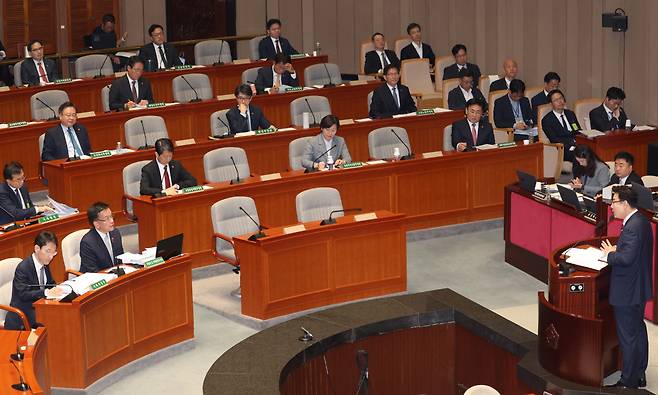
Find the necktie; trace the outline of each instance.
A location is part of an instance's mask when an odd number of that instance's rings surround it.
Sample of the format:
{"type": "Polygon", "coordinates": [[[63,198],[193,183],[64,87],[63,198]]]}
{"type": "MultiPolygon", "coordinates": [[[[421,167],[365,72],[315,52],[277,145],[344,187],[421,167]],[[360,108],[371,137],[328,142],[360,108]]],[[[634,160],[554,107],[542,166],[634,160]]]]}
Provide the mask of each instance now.
{"type": "Polygon", "coordinates": [[[160,44],[159,49],[159,50],[162,60],[163,68],[167,68],[167,59],[163,50],[163,48],[160,44]]]}
{"type": "Polygon", "coordinates": [[[132,90],[133,102],[137,103],[136,102],[138,101],[138,97],[136,87],[136,81],[132,81],[132,90]]]}
{"type": "Polygon", "coordinates": [[[608,119],[609,121],[612,119],[612,115],[613,113],[612,112],[608,112],[608,119]]]}
{"type": "Polygon", "coordinates": [[[26,208],[24,202],[20,193],[19,189],[15,189],[15,193],[19,203],[20,207],[20,208],[24,209],[26,208]]]}
{"type": "Polygon", "coordinates": [[[279,40],[275,40],[276,48],[276,53],[281,53],[282,51],[280,45],[279,40]]]}
{"type": "Polygon", "coordinates": [[[38,65],[38,69],[40,76],[40,77],[44,83],[50,82],[49,81],[47,75],[47,74],[45,71],[41,62],[39,62],[38,65]]]}
{"type": "Polygon", "coordinates": [[[75,135],[71,127],[70,126],[67,130],[69,135],[69,137],[74,148],[74,153],[77,158],[83,154],[81,148],[75,135]]]}
{"type": "Polygon", "coordinates": [[[40,289],[43,291],[45,288],[46,279],[45,270],[45,266],[41,266],[41,269],[39,275],[39,279],[40,289]]]}
{"type": "Polygon", "coordinates": [[[566,132],[569,133],[569,130],[566,118],[565,118],[564,114],[561,115],[563,126],[566,132]]]}
{"type": "Polygon", "coordinates": [[[392,88],[392,93],[396,106],[398,110],[400,109],[400,105],[399,100],[397,94],[397,88],[395,87],[392,88]]]}
{"type": "Polygon", "coordinates": [[[275,77],[274,86],[278,88],[281,84],[281,78],[280,74],[276,73],[275,72],[275,77]]]}
{"type": "Polygon", "coordinates": [[[472,133],[473,144],[474,146],[477,145],[477,131],[474,123],[470,124],[472,125],[471,133],[472,133]]]}
{"type": "Polygon", "coordinates": [[[252,125],[251,121],[249,108],[247,108],[246,114],[248,125],[248,130],[251,131],[252,129],[252,125]]]}
{"type": "Polygon", "coordinates": [[[165,166],[164,169],[164,173],[163,177],[165,185],[165,189],[167,189],[171,187],[171,182],[168,170],[168,166],[165,166]]]}
{"type": "Polygon", "coordinates": [[[381,55],[381,57],[383,68],[387,66],[389,64],[384,52],[382,52],[381,55]]]}
{"type": "Polygon", "coordinates": [[[104,236],[104,242],[105,244],[111,259],[111,263],[114,264],[114,260],[113,251],[111,243],[111,241],[109,233],[106,233],[104,236]]]}

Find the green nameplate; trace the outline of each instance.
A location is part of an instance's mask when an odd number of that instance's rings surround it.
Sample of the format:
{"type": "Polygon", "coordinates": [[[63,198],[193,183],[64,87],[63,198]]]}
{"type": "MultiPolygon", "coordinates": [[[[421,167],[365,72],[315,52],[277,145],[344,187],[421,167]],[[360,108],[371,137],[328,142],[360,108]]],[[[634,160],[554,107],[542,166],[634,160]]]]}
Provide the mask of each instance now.
{"type": "Polygon", "coordinates": [[[294,54],[290,55],[290,58],[293,59],[297,59],[306,57],[307,56],[303,53],[299,53],[301,54],[294,54]]]}
{"type": "Polygon", "coordinates": [[[497,146],[500,148],[504,148],[515,147],[517,144],[514,142],[506,142],[502,143],[498,143],[497,146]]]}
{"type": "Polygon", "coordinates": [[[151,103],[147,105],[147,108],[154,108],[165,107],[165,103],[164,102],[161,102],[157,103],[151,103]]]}
{"type": "Polygon", "coordinates": [[[90,155],[90,157],[95,159],[98,158],[102,158],[111,156],[111,151],[109,150],[105,150],[103,151],[95,152],[91,152],[90,155]]]}
{"type": "Polygon", "coordinates": [[[289,87],[284,90],[287,92],[303,91],[303,87],[289,87]]]}
{"type": "Polygon", "coordinates": [[[191,69],[192,67],[191,65],[187,64],[188,65],[184,65],[176,66],[173,68],[176,70],[182,70],[191,69]]]}
{"type": "Polygon", "coordinates": [[[59,218],[59,215],[57,214],[52,214],[44,216],[40,218],[39,218],[38,222],[40,223],[44,223],[49,222],[55,220],[59,218]]]}
{"type": "Polygon", "coordinates": [[[275,128],[271,127],[266,129],[261,129],[255,130],[255,135],[260,135],[273,133],[277,130],[275,128]]]}
{"type": "Polygon", "coordinates": [[[56,84],[67,83],[72,81],[72,78],[66,78],[64,79],[58,79],[53,82],[56,84]]]}
{"type": "Polygon", "coordinates": [[[91,286],[90,286],[92,290],[96,290],[108,284],[106,280],[104,279],[101,280],[95,283],[91,284],[91,286]]]}
{"type": "Polygon", "coordinates": [[[17,121],[19,122],[14,122],[8,123],[8,126],[9,128],[20,127],[28,125],[28,122],[26,121],[17,121]]]}
{"type": "Polygon", "coordinates": [[[164,259],[162,257],[158,257],[151,260],[145,262],[144,265],[146,268],[151,267],[164,263],[164,259]]]}
{"type": "Polygon", "coordinates": [[[421,109],[416,112],[417,115],[427,115],[434,114],[434,110],[432,109],[421,109]]]}
{"type": "Polygon", "coordinates": [[[203,187],[201,186],[190,186],[192,187],[188,187],[181,189],[182,193],[189,193],[201,191],[203,190],[203,187]]]}
{"type": "Polygon", "coordinates": [[[363,162],[352,162],[350,163],[345,163],[343,166],[343,168],[347,169],[350,168],[362,167],[363,166],[363,162]]]}

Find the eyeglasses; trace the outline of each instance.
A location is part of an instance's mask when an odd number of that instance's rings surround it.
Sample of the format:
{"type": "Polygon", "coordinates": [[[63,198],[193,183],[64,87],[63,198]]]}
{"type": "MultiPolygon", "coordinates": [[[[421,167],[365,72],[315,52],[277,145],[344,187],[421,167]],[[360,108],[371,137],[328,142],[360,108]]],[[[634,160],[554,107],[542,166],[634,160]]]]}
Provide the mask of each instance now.
{"type": "Polygon", "coordinates": [[[251,100],[252,97],[248,97],[238,96],[237,99],[240,100],[251,100]]]}
{"type": "Polygon", "coordinates": [[[99,218],[95,219],[100,222],[105,222],[111,220],[112,220],[115,218],[111,215],[103,219],[99,218]]]}
{"type": "Polygon", "coordinates": [[[39,47],[35,48],[33,48],[32,47],[31,52],[34,52],[39,51],[43,49],[43,47],[39,47]]]}
{"type": "Polygon", "coordinates": [[[611,202],[612,204],[617,203],[621,203],[624,201],[622,200],[614,200],[611,202]]]}

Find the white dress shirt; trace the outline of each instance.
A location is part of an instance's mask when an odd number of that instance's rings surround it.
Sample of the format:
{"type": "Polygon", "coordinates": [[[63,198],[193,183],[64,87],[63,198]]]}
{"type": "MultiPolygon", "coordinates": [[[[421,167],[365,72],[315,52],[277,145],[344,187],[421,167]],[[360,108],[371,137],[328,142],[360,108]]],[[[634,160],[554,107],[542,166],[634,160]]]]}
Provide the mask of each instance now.
{"type": "Polygon", "coordinates": [[[397,99],[397,103],[399,107],[401,105],[400,100],[399,91],[399,87],[396,85],[392,86],[388,84],[387,85],[388,89],[390,90],[392,95],[394,95],[397,99]]]}
{"type": "Polygon", "coordinates": [[[613,115],[614,112],[610,109],[604,104],[603,105],[603,106],[606,112],[609,122],[612,119],[613,115]]]}
{"type": "Polygon", "coordinates": [[[163,165],[159,162],[156,160],[160,173],[161,183],[162,190],[165,190],[166,188],[165,184],[164,175],[165,168],[167,168],[167,172],[168,172],[171,185],[172,187],[174,184],[172,178],[171,171],[169,165],[163,165]]]}
{"type": "Polygon", "coordinates": [[[619,179],[618,185],[625,185],[626,183],[626,179],[627,181],[628,176],[626,176],[624,177],[619,179]]]}
{"type": "Polygon", "coordinates": [[[384,50],[376,50],[377,55],[381,65],[381,69],[383,70],[385,66],[382,61],[382,55],[383,53],[389,65],[391,62],[389,58],[387,56],[384,50]]]}
{"type": "MultiPolygon", "coordinates": [[[[273,85],[272,85],[273,87],[275,83],[278,75],[275,70],[274,66],[272,66],[271,71],[272,69],[273,81],[273,85]]],[[[279,76],[279,81],[280,85],[284,85],[283,80],[282,82],[283,76],[283,74],[282,74],[280,75],[279,76]]],[[[296,79],[296,73],[291,73],[291,78],[296,79]]]]}
{"type": "Polygon", "coordinates": [[[459,86],[462,93],[466,102],[468,102],[468,100],[473,99],[473,95],[472,90],[471,88],[469,91],[464,90],[461,86],[461,85],[459,86]]]}
{"type": "Polygon", "coordinates": [[[253,130],[253,126],[252,126],[249,108],[249,106],[246,107],[246,111],[244,113],[240,111],[240,106],[238,106],[238,110],[241,116],[247,119],[249,128],[249,131],[253,130]]]}
{"type": "Polygon", "coordinates": [[[126,78],[127,78],[129,82],[129,87],[132,94],[133,82],[134,81],[135,83],[135,88],[137,99],[139,96],[139,84],[137,80],[133,80],[128,76],[130,75],[126,74],[126,78]]]}
{"type": "Polygon", "coordinates": [[[97,229],[95,229],[103,241],[103,242],[107,249],[109,254],[112,259],[112,264],[114,260],[113,250],[109,233],[105,233],[101,232],[97,229]]]}
{"type": "MultiPolygon", "coordinates": [[[[155,50],[157,62],[157,67],[158,69],[162,68],[166,68],[166,64],[162,58],[159,48],[162,47],[162,51],[165,52],[165,57],[166,55],[166,51],[164,45],[164,43],[160,45],[153,43],[155,50]]],[[[167,59],[168,61],[172,61],[173,60],[167,59]]]]}
{"type": "Polygon", "coordinates": [[[468,122],[469,126],[471,126],[471,135],[474,126],[476,133],[476,141],[473,142],[474,146],[477,145],[477,138],[479,135],[479,123],[473,123],[469,121],[468,122]]]}
{"type": "Polygon", "coordinates": [[[570,132],[572,132],[573,131],[571,126],[566,118],[566,114],[564,112],[560,113],[556,112],[558,111],[553,110],[554,115],[558,118],[559,122],[564,126],[565,126],[563,121],[566,121],[566,129],[570,132]]]}
{"type": "MultiPolygon", "coordinates": [[[[76,156],[75,151],[74,144],[70,137],[68,132],[68,128],[62,124],[60,124],[64,135],[67,147],[68,154],[68,158],[76,156]]],[[[81,151],[82,151],[82,147],[76,133],[75,129],[71,125],[72,134],[74,139],[76,140],[79,147],[81,151]]],[[[84,152],[81,152],[81,154],[84,154],[84,152]]]]}
{"type": "Polygon", "coordinates": [[[33,252],[32,257],[37,275],[37,280],[39,284],[39,285],[44,285],[48,280],[46,275],[44,273],[43,280],[43,284],[41,282],[41,271],[44,266],[46,266],[39,262],[35,253],[34,254],[33,252]]]}
{"type": "Polygon", "coordinates": [[[506,84],[509,90],[509,87],[512,80],[507,78],[506,76],[505,78],[506,84]]]}
{"type": "Polygon", "coordinates": [[[419,56],[419,58],[423,58],[423,50],[422,41],[420,44],[416,44],[415,41],[412,41],[412,44],[419,56]]]}

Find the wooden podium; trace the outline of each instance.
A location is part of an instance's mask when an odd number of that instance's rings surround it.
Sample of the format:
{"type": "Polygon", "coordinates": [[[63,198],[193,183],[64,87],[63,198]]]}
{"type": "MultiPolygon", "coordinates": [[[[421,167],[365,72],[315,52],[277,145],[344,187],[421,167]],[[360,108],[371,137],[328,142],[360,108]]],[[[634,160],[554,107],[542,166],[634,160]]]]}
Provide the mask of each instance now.
{"type": "Polygon", "coordinates": [[[285,233],[284,229],[293,230],[285,227],[265,229],[266,237],[251,242],[248,235],[234,238],[236,255],[240,258],[242,298],[242,313],[260,319],[266,319],[311,308],[406,290],[406,234],[402,214],[393,214],[387,211],[376,211],[376,218],[364,220],[359,215],[336,218],[336,224],[321,226],[319,222],[306,223],[294,233],[285,233]]]}
{"type": "MultiPolygon", "coordinates": [[[[539,306],[538,345],[539,362],[545,369],[559,377],[582,384],[595,387],[601,387],[603,378],[617,370],[620,365],[619,350],[613,311],[608,301],[610,278],[610,268],[606,267],[598,272],[577,269],[568,276],[560,276],[558,268],[567,259],[562,253],[573,245],[569,245],[555,250],[549,260],[549,297],[547,301],[543,292],[538,292],[539,306]]],[[[578,247],[592,246],[597,248],[600,244],[600,238],[580,241],[578,247]]],[[[610,238],[613,245],[617,238],[610,238]]]]}
{"type": "Polygon", "coordinates": [[[33,332],[29,331],[20,331],[6,330],[0,330],[0,352],[3,359],[0,363],[0,393],[5,394],[17,394],[22,392],[12,389],[11,385],[19,383],[20,379],[16,367],[19,371],[23,380],[30,388],[28,393],[35,395],[50,394],[50,373],[47,356],[48,356],[48,333],[46,328],[40,327],[33,332]],[[10,355],[16,352],[17,344],[27,347],[24,351],[24,360],[15,362],[15,369],[10,361],[10,355]],[[36,337],[35,341],[27,340],[31,337],[36,337]]]}

